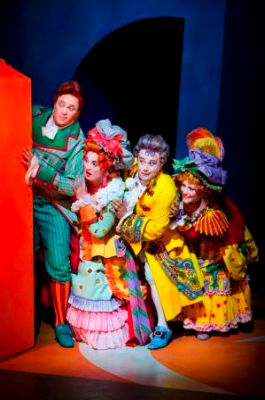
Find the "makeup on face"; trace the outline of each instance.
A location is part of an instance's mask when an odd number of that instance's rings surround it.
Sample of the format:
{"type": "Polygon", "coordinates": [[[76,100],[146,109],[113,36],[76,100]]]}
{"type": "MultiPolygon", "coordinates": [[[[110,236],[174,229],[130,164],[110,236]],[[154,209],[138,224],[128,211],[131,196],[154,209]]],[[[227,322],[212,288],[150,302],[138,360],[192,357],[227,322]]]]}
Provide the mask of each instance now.
{"type": "Polygon", "coordinates": [[[59,96],[57,100],[54,105],[53,118],[55,123],[59,128],[63,128],[70,125],[78,119],[79,115],[79,102],[78,98],[70,94],[66,94],[59,96]]]}
{"type": "Polygon", "coordinates": [[[102,170],[98,162],[98,155],[97,153],[92,151],[88,151],[84,158],[83,164],[84,164],[85,179],[90,183],[94,185],[100,185],[102,181],[105,174],[105,171],[102,170]]]}
{"type": "Polygon", "coordinates": [[[196,203],[200,201],[202,197],[202,194],[197,185],[190,183],[187,181],[183,181],[180,187],[180,191],[182,196],[182,200],[184,204],[191,204],[196,203]]]}
{"type": "Polygon", "coordinates": [[[160,153],[144,149],[139,150],[138,159],[138,173],[140,181],[144,184],[146,184],[158,175],[163,165],[160,158],[160,153]]]}

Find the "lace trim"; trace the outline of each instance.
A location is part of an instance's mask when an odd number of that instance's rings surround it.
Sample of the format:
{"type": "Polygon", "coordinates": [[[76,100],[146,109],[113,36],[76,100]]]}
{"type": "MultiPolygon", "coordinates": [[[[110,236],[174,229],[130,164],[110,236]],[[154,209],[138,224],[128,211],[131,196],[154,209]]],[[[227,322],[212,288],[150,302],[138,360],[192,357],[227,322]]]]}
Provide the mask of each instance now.
{"type": "Polygon", "coordinates": [[[92,195],[88,194],[84,196],[80,199],[76,201],[72,204],[71,209],[74,212],[78,212],[80,208],[81,208],[87,205],[92,205],[96,211],[96,212],[100,212],[107,204],[113,200],[117,199],[117,197],[123,195],[125,189],[125,185],[121,178],[117,177],[119,178],[114,178],[110,181],[106,187],[99,189],[96,193],[92,195]]]}
{"type": "Polygon", "coordinates": [[[73,306],[80,310],[93,312],[97,312],[101,311],[110,312],[114,311],[120,307],[122,303],[123,302],[114,298],[114,297],[109,300],[93,300],[82,297],[77,295],[72,292],[71,291],[68,302],[73,306]]]}

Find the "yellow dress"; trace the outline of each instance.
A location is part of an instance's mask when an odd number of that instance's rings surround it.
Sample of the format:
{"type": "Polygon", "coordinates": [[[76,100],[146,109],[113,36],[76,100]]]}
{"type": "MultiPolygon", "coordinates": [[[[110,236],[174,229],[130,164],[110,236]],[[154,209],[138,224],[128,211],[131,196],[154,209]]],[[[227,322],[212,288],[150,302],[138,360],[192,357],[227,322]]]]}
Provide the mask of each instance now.
{"type": "Polygon", "coordinates": [[[193,249],[198,258],[204,281],[204,295],[201,303],[186,307],[183,312],[184,328],[191,329],[201,332],[208,332],[213,331],[226,332],[233,328],[237,328],[239,323],[244,323],[249,322],[252,318],[250,298],[250,290],[248,282],[247,269],[247,264],[253,262],[257,261],[257,248],[248,230],[242,223],[240,219],[232,221],[225,215],[223,211],[217,208],[207,208],[202,213],[198,219],[194,222],[188,221],[178,227],[184,237],[190,249],[193,249]]]}
{"type": "Polygon", "coordinates": [[[180,314],[184,306],[200,301],[202,293],[201,289],[203,282],[198,276],[200,273],[199,267],[195,255],[190,253],[181,236],[176,232],[170,231],[168,227],[170,222],[170,205],[175,201],[177,194],[177,190],[173,179],[167,174],[160,172],[158,176],[150,182],[139,198],[131,215],[124,219],[119,231],[121,235],[131,247],[135,255],[141,255],[149,265],[160,299],[166,320],[173,320],[180,314]],[[173,265],[175,260],[183,260],[183,266],[192,266],[192,280],[189,274],[182,268],[184,275],[180,273],[178,277],[180,279],[175,279],[179,268],[173,265]],[[184,289],[182,292],[181,288],[186,288],[187,277],[189,281],[189,296],[188,298],[184,289]],[[190,264],[186,263],[187,259],[190,264]]]}

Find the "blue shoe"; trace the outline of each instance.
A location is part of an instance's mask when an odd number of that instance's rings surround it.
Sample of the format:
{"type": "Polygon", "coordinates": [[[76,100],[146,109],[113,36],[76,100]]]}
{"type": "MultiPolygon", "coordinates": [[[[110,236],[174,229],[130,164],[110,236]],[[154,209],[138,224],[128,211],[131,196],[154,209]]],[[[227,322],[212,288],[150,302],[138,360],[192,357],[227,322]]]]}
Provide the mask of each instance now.
{"type": "Polygon", "coordinates": [[[72,335],[72,333],[70,327],[66,324],[60,324],[55,327],[55,333],[56,339],[62,347],[64,347],[69,348],[74,347],[74,341],[72,335]]]}
{"type": "Polygon", "coordinates": [[[210,337],[211,336],[207,333],[197,333],[197,338],[200,340],[205,341],[203,340],[208,340],[210,337]]]}
{"type": "Polygon", "coordinates": [[[156,325],[155,330],[151,337],[151,340],[147,348],[153,350],[153,349],[157,349],[165,347],[169,342],[172,335],[172,331],[162,326],[157,326],[156,325]]]}

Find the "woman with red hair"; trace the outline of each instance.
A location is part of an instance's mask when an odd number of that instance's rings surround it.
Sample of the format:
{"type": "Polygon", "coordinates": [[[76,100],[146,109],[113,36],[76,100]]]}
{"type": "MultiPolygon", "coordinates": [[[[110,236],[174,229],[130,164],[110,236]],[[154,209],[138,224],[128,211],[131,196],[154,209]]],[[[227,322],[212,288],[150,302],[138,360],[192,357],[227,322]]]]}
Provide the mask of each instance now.
{"type": "Polygon", "coordinates": [[[176,172],[175,178],[181,194],[181,200],[175,220],[171,227],[179,232],[184,238],[190,250],[196,254],[204,280],[204,294],[201,302],[185,308],[183,312],[184,328],[197,331],[197,338],[203,340],[208,339],[211,332],[215,331],[223,333],[238,327],[238,324],[250,322],[252,318],[250,299],[250,292],[247,273],[247,264],[257,260],[257,248],[248,230],[245,226],[244,220],[236,205],[226,196],[221,192],[226,181],[226,173],[221,164],[224,154],[223,141],[204,128],[197,128],[188,134],[187,141],[189,152],[189,156],[179,161],[175,160],[173,166],[176,172]]]}
{"type": "Polygon", "coordinates": [[[127,133],[119,127],[111,125],[110,120],[102,120],[97,123],[95,128],[88,132],[88,138],[85,145],[83,161],[84,167],[85,181],[76,181],[75,192],[77,199],[72,206],[72,210],[79,215],[81,231],[81,256],[77,274],[72,274],[72,286],[67,314],[67,318],[76,340],[87,343],[89,348],[98,349],[104,349],[122,347],[132,342],[142,344],[148,340],[149,324],[148,316],[143,322],[140,308],[147,315],[135,264],[132,258],[115,233],[116,218],[111,201],[123,198],[125,186],[119,174],[119,170],[130,166],[133,160],[133,156],[128,149],[127,133]],[[139,318],[133,318],[136,310],[139,318]],[[147,330],[141,329],[144,324],[147,330]]]}

